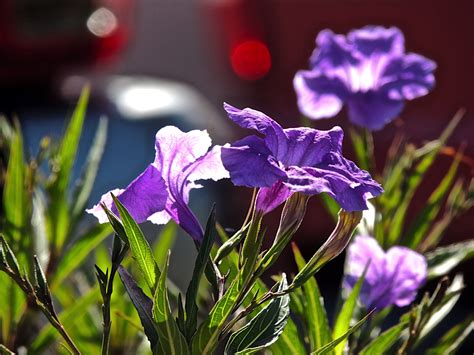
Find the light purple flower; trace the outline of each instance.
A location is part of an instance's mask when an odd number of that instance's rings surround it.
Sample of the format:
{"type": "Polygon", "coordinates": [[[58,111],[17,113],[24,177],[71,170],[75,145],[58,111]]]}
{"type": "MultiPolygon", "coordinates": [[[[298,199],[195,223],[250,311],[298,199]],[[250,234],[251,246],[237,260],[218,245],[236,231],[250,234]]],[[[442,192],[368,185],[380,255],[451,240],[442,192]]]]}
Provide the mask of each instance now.
{"type": "Polygon", "coordinates": [[[425,95],[434,87],[435,81],[433,72],[437,66],[434,62],[420,55],[412,53],[405,53],[403,33],[396,27],[387,28],[374,26],[368,26],[361,29],[351,31],[347,36],[338,35],[329,30],[322,30],[316,38],[317,47],[310,58],[310,71],[298,71],[294,79],[294,86],[298,99],[298,105],[301,112],[312,119],[328,118],[336,115],[346,103],[348,107],[349,119],[354,123],[372,130],[379,130],[394,119],[403,110],[404,100],[411,100],[425,95]]]}
{"type": "Polygon", "coordinates": [[[375,239],[369,236],[356,236],[348,249],[346,272],[344,283],[346,287],[352,288],[362,274],[368,263],[368,267],[362,287],[360,297],[364,305],[369,309],[374,307],[380,310],[388,306],[393,305],[400,307],[406,306],[412,303],[416,296],[418,289],[425,283],[427,275],[427,264],[425,258],[420,254],[408,248],[400,246],[392,247],[386,252],[380,247],[375,239]]]}
{"type": "MultiPolygon", "coordinates": [[[[173,219],[195,240],[199,242],[203,237],[203,230],[196,217],[188,206],[190,189],[202,187],[195,181],[211,179],[215,181],[229,176],[222,164],[221,157],[221,146],[216,146],[208,152],[208,150],[212,143],[208,133],[204,131],[194,130],[186,133],[173,126],[167,126],[157,131],[155,145],[156,153],[154,162],[149,165],[145,171],[123,190],[117,189],[112,191],[130,212],[138,224],[147,220],[157,224],[164,224],[173,219]]],[[[107,217],[98,203],[97,205],[86,211],[97,217],[100,223],[107,223],[107,217]]],[[[109,192],[103,195],[100,201],[117,213],[109,192]]]]}
{"type": "Polygon", "coordinates": [[[309,195],[325,192],[332,196],[346,212],[367,209],[367,200],[382,193],[382,187],[365,171],[360,169],[352,162],[342,156],[342,145],[343,133],[341,128],[336,127],[328,131],[322,131],[309,128],[298,128],[284,129],[275,121],[261,112],[248,108],[241,110],[224,103],[225,109],[231,119],[241,127],[255,130],[264,137],[252,135],[235,142],[232,147],[222,147],[222,161],[229,174],[234,185],[260,188],[256,204],[258,209],[266,213],[283,203],[294,191],[309,195]]]}

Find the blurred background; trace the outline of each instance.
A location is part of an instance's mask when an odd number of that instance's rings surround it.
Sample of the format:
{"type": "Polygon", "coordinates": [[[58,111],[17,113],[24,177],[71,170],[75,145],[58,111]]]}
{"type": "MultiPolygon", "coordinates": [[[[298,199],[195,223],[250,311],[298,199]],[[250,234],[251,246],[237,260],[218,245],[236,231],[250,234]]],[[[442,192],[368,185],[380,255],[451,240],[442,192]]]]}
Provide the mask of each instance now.
{"type": "MultiPolygon", "coordinates": [[[[302,124],[291,82],[296,71],[307,68],[317,32],[328,27],[339,34],[368,24],[399,27],[405,34],[407,51],[419,53],[437,62],[436,89],[429,95],[407,104],[399,120],[375,135],[378,165],[383,167],[383,158],[399,125],[413,141],[418,143],[436,138],[457,110],[463,106],[467,113],[449,142],[454,149],[466,142],[466,157],[460,172],[472,176],[474,147],[470,141],[474,135],[474,93],[472,89],[474,49],[472,17],[474,1],[402,0],[153,0],[0,0],[0,111],[10,117],[18,116],[25,134],[25,139],[33,154],[42,136],[59,136],[83,86],[89,82],[92,87],[92,97],[76,169],[78,174],[101,115],[110,117],[109,137],[101,168],[90,205],[96,202],[102,193],[116,187],[124,187],[154,158],[153,136],[160,127],[173,123],[185,131],[193,128],[208,129],[215,143],[223,143],[241,137],[243,133],[229,123],[222,108],[224,100],[238,107],[250,107],[263,111],[287,127],[302,124]]],[[[219,218],[224,226],[236,229],[246,213],[251,191],[232,187],[229,182],[220,182],[192,196],[195,212],[204,220],[214,199],[218,202],[219,218]],[[225,203],[218,198],[227,191],[225,203]]],[[[315,216],[304,223],[296,241],[307,257],[311,255],[330,233],[334,224],[315,197],[311,201],[308,213],[315,216]]],[[[417,195],[414,210],[422,206],[449,166],[453,157],[446,155],[441,157],[425,186],[417,195]]],[[[473,214],[471,210],[450,229],[444,244],[474,237],[473,214]]],[[[329,294],[339,285],[333,274],[335,269],[342,272],[342,257],[329,270],[318,273],[323,292],[329,294]]],[[[173,254],[176,259],[191,260],[186,254],[195,250],[189,238],[182,237],[173,254]]],[[[335,125],[348,126],[344,111],[337,118],[313,123],[316,128],[327,129],[335,125]]],[[[171,272],[179,285],[185,285],[191,269],[184,263],[171,272]]],[[[273,270],[294,270],[291,252],[273,270]]],[[[472,279],[473,262],[464,266],[468,281],[472,279]]],[[[344,147],[347,156],[352,157],[350,143],[347,138],[344,147]]],[[[275,212],[268,222],[275,227],[279,215],[275,212]]],[[[468,301],[474,294],[471,287],[462,297],[468,301]]],[[[148,226],[152,234],[157,228],[148,226]]]]}

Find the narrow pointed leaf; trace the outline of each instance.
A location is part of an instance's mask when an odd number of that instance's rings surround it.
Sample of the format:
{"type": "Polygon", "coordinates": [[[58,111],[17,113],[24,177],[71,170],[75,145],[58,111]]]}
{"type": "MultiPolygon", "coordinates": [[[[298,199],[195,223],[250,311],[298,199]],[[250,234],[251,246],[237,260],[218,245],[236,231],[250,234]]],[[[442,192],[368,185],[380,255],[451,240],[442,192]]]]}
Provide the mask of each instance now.
{"type": "MultiPolygon", "coordinates": [[[[289,306],[289,295],[287,294],[274,299],[265,307],[248,323],[243,327],[231,335],[227,343],[225,351],[226,354],[241,354],[255,351],[266,348],[277,341],[286,326],[290,311],[289,306]]],[[[286,276],[283,273],[283,278],[279,284],[277,293],[287,288],[286,276]]]]}
{"type": "Polygon", "coordinates": [[[432,279],[441,276],[447,275],[452,270],[463,262],[470,259],[474,258],[474,240],[467,240],[469,241],[449,245],[444,247],[440,247],[426,254],[426,257],[428,265],[428,278],[432,279]]]}
{"type": "Polygon", "coordinates": [[[107,134],[108,121],[106,117],[101,117],[96,132],[93,142],[88,154],[83,173],[73,195],[72,220],[75,221],[83,214],[91,192],[98,170],[100,162],[101,161],[105,146],[107,134]]]}
{"type": "Polygon", "coordinates": [[[390,227],[388,230],[387,245],[395,245],[400,238],[403,226],[405,221],[405,217],[409,206],[415,192],[428,170],[432,165],[440,150],[446,142],[464,115],[464,111],[460,111],[454,116],[437,141],[434,149],[429,149],[427,153],[424,153],[415,166],[414,171],[410,173],[405,183],[406,187],[403,192],[401,201],[399,200],[395,200],[398,202],[395,213],[390,222],[390,227]]]}
{"type": "Polygon", "coordinates": [[[423,209],[414,221],[407,234],[404,244],[412,249],[416,249],[425,236],[442,207],[442,202],[448,193],[456,175],[461,157],[459,154],[452,164],[448,172],[438,186],[432,193],[428,199],[423,209]]]}
{"type": "MultiPolygon", "coordinates": [[[[306,318],[310,343],[310,347],[312,351],[317,349],[328,343],[332,340],[326,311],[324,307],[324,302],[319,290],[319,288],[315,278],[311,277],[303,286],[304,294],[304,314],[306,318]]],[[[298,248],[293,243],[293,251],[298,269],[301,270],[304,266],[306,264],[298,248]]]]}
{"type": "Polygon", "coordinates": [[[239,287],[240,283],[238,276],[233,281],[224,295],[213,307],[209,315],[200,326],[193,338],[192,343],[192,355],[209,355],[213,354],[217,346],[219,336],[224,326],[226,321],[230,315],[239,294],[239,287]]]}
{"type": "Polygon", "coordinates": [[[59,253],[67,238],[70,225],[70,207],[68,201],[68,191],[78,147],[86,112],[89,95],[89,88],[85,87],[82,92],[73,114],[64,134],[59,147],[55,161],[56,161],[53,178],[49,183],[48,189],[51,201],[49,211],[49,232],[54,246],[59,253]]]}
{"type": "Polygon", "coordinates": [[[462,344],[471,333],[474,329],[474,315],[470,315],[466,320],[459,324],[451,328],[440,340],[434,347],[429,349],[427,352],[428,355],[449,354],[455,354],[462,344]]]}
{"type": "Polygon", "coordinates": [[[406,320],[388,329],[384,332],[378,336],[374,340],[361,350],[360,355],[378,355],[387,353],[388,351],[395,343],[399,338],[402,332],[408,327],[409,324],[406,320]]]}
{"type": "Polygon", "coordinates": [[[148,286],[152,292],[154,292],[160,273],[159,269],[155,261],[152,250],[149,244],[138,225],[133,219],[127,210],[116,197],[112,194],[115,204],[119,212],[132,254],[145,278],[148,286]]]}
{"type": "Polygon", "coordinates": [[[196,303],[196,299],[200,282],[206,266],[210,262],[210,253],[217,233],[215,229],[216,217],[215,207],[213,207],[207,222],[204,237],[197,256],[194,267],[193,274],[186,293],[186,301],[185,308],[186,312],[185,335],[188,341],[189,341],[196,330],[197,322],[197,316],[198,308],[196,303]]]}
{"type": "Polygon", "coordinates": [[[27,220],[27,208],[28,210],[27,194],[25,186],[25,179],[26,173],[23,152],[23,139],[19,127],[17,127],[12,136],[10,147],[10,151],[3,189],[3,209],[2,213],[5,220],[5,226],[3,232],[11,243],[17,242],[21,239],[27,220]]]}
{"type": "Polygon", "coordinates": [[[301,339],[299,331],[294,322],[289,317],[287,324],[282,333],[276,342],[269,347],[273,355],[306,355],[307,352],[301,339]]]}
{"type": "MultiPolygon", "coordinates": [[[[351,321],[354,315],[354,310],[356,309],[357,301],[360,293],[367,269],[368,265],[367,265],[363,273],[354,286],[346,301],[344,303],[338,315],[334,326],[333,333],[333,339],[337,339],[347,332],[350,327],[351,321]]],[[[343,352],[345,344],[345,340],[344,339],[335,347],[334,351],[336,355],[341,355],[343,352]]]]}
{"type": "Polygon", "coordinates": [[[189,353],[185,337],[181,333],[171,312],[166,285],[167,271],[168,270],[169,256],[168,260],[165,264],[159,279],[154,297],[153,308],[153,316],[160,339],[161,353],[173,355],[183,355],[189,353]]]}
{"type": "Polygon", "coordinates": [[[134,304],[147,337],[150,342],[152,349],[156,349],[158,345],[159,341],[158,331],[152,316],[153,302],[149,297],[145,295],[141,288],[137,284],[131,275],[121,266],[118,269],[119,275],[132,302],[134,304]]]}
{"type": "Polygon", "coordinates": [[[358,330],[372,315],[373,311],[371,311],[363,318],[359,321],[352,327],[346,332],[342,335],[324,346],[321,348],[311,353],[311,355],[321,355],[326,354],[333,351],[341,342],[345,342],[350,335],[358,330]]]}

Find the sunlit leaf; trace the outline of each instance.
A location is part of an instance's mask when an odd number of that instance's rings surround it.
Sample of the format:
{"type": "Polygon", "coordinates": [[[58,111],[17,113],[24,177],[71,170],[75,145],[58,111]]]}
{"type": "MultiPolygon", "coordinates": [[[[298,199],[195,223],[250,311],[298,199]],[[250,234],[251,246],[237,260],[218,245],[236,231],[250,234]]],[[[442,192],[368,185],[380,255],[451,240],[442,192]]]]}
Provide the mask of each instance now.
{"type": "MultiPolygon", "coordinates": [[[[267,347],[276,342],[286,326],[290,311],[289,306],[289,295],[287,294],[274,299],[266,306],[251,320],[243,327],[230,336],[225,349],[225,354],[242,354],[259,350],[267,347]]],[[[286,276],[284,274],[280,282],[277,291],[280,292],[287,288],[286,276]]]]}
{"type": "MultiPolygon", "coordinates": [[[[332,335],[333,339],[337,339],[347,332],[349,330],[351,321],[354,315],[354,312],[356,308],[358,298],[360,293],[367,269],[368,265],[367,265],[363,273],[359,278],[348,297],[344,303],[337,317],[334,327],[332,335]]],[[[341,355],[343,352],[345,344],[345,340],[343,338],[341,341],[334,349],[336,355],[341,355]]]]}
{"type": "Polygon", "coordinates": [[[177,224],[172,220],[166,224],[159,235],[153,247],[154,255],[156,261],[160,268],[162,267],[166,261],[167,256],[169,250],[171,250],[175,242],[177,234],[177,224]]]}
{"type": "Polygon", "coordinates": [[[299,331],[294,322],[289,317],[287,324],[282,333],[276,342],[269,347],[273,355],[303,355],[307,354],[307,352],[300,337],[299,331]]]}
{"type": "Polygon", "coordinates": [[[192,343],[192,355],[209,355],[213,354],[217,346],[219,335],[232,311],[235,302],[239,294],[239,279],[235,278],[232,282],[229,288],[224,295],[213,307],[209,315],[199,327],[197,332],[193,338],[192,343]]]}
{"type": "Polygon", "coordinates": [[[98,170],[101,159],[104,151],[107,135],[108,121],[106,117],[102,117],[99,122],[93,142],[88,154],[87,161],[86,161],[82,175],[74,192],[73,199],[72,215],[71,220],[74,222],[83,214],[89,198],[98,170]]]}
{"type": "Polygon", "coordinates": [[[185,337],[180,331],[174,318],[171,312],[166,285],[167,271],[168,270],[169,256],[167,261],[164,266],[163,271],[160,275],[153,301],[153,316],[159,336],[161,350],[163,354],[180,355],[189,354],[188,347],[185,337]]]}
{"type": "Polygon", "coordinates": [[[52,244],[58,253],[62,248],[68,236],[71,215],[70,208],[68,201],[68,191],[70,184],[73,169],[86,112],[89,95],[89,88],[85,87],[82,92],[74,112],[63,136],[54,162],[53,174],[48,186],[48,190],[51,197],[49,210],[50,214],[49,219],[49,231],[52,244]]]}
{"type": "Polygon", "coordinates": [[[448,245],[449,246],[440,247],[430,252],[425,255],[428,263],[428,278],[434,278],[446,275],[452,270],[463,262],[472,258],[474,258],[474,240],[469,240],[465,242],[448,245]]]}
{"type": "MultiPolygon", "coordinates": [[[[315,350],[332,341],[327,315],[324,306],[324,302],[319,290],[319,288],[315,278],[311,277],[303,286],[304,292],[303,298],[304,304],[304,308],[303,310],[308,329],[308,333],[309,337],[311,350],[315,350]]],[[[296,245],[293,245],[293,251],[298,269],[302,269],[305,265],[305,261],[296,245]]]]}
{"type": "Polygon", "coordinates": [[[358,330],[372,315],[373,311],[369,313],[363,318],[355,324],[345,333],[339,337],[327,344],[321,348],[311,353],[311,355],[321,355],[326,354],[334,350],[340,343],[345,342],[350,335],[358,330]]]}
{"type": "Polygon", "coordinates": [[[466,320],[461,323],[456,325],[449,330],[439,341],[434,347],[430,348],[427,352],[428,355],[455,354],[462,344],[471,333],[474,329],[474,315],[469,315],[466,320]]]}
{"type": "Polygon", "coordinates": [[[387,353],[388,351],[395,343],[399,338],[402,332],[407,328],[409,323],[406,321],[404,321],[388,329],[378,336],[371,342],[365,347],[361,350],[360,355],[378,355],[387,353]]]}
{"type": "Polygon", "coordinates": [[[116,197],[112,195],[115,204],[119,212],[132,254],[145,278],[148,286],[152,292],[154,292],[160,273],[159,269],[154,258],[153,253],[148,242],[144,236],[140,228],[127,210],[116,197]]]}

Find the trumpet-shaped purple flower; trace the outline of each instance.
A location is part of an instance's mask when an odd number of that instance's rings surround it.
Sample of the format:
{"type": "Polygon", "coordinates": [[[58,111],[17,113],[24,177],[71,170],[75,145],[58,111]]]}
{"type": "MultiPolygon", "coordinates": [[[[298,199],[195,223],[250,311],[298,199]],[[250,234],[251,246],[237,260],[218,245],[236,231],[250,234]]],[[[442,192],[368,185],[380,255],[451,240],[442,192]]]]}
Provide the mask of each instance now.
{"type": "Polygon", "coordinates": [[[332,196],[346,212],[367,209],[366,200],[382,193],[382,188],[367,172],[360,169],[352,162],[341,156],[343,133],[340,127],[336,127],[328,131],[322,131],[309,128],[298,128],[284,129],[275,121],[261,112],[248,108],[241,110],[224,103],[225,109],[231,119],[241,127],[255,130],[264,137],[250,135],[236,142],[230,147],[222,147],[222,160],[225,167],[229,172],[232,181],[235,185],[261,188],[257,197],[256,207],[266,213],[283,203],[294,191],[309,195],[325,192],[332,196]]]}
{"type": "Polygon", "coordinates": [[[368,266],[361,290],[360,299],[367,308],[376,308],[380,310],[391,305],[402,307],[411,304],[415,298],[418,290],[425,282],[427,275],[427,264],[425,258],[420,254],[408,248],[399,246],[392,247],[385,253],[374,238],[367,236],[356,236],[353,242],[348,248],[347,267],[344,283],[346,287],[352,288],[362,274],[366,266],[368,266]]]}
{"type": "Polygon", "coordinates": [[[403,110],[404,100],[411,100],[425,95],[434,87],[435,81],[433,72],[437,66],[434,62],[420,55],[412,53],[405,53],[403,33],[396,27],[388,28],[368,26],[361,29],[351,31],[347,36],[337,35],[329,30],[322,30],[316,38],[317,47],[310,58],[310,71],[298,71],[294,79],[294,86],[298,99],[298,105],[302,113],[313,119],[329,118],[336,115],[346,103],[348,107],[349,119],[354,123],[372,130],[379,130],[394,119],[403,110]]]}
{"type": "MultiPolygon", "coordinates": [[[[155,144],[156,154],[154,162],[149,165],[146,170],[124,189],[117,189],[112,191],[130,212],[138,224],[147,220],[157,224],[164,224],[173,219],[195,240],[199,242],[203,237],[203,230],[196,217],[188,206],[190,189],[202,187],[195,181],[211,179],[216,180],[228,177],[228,172],[224,169],[221,159],[221,146],[216,146],[208,152],[211,143],[211,139],[206,131],[194,130],[186,133],[173,126],[167,126],[157,131],[155,144]]],[[[99,203],[87,211],[97,217],[100,223],[107,222],[107,218],[99,203]]],[[[100,201],[117,213],[109,192],[103,195],[100,201]]]]}

